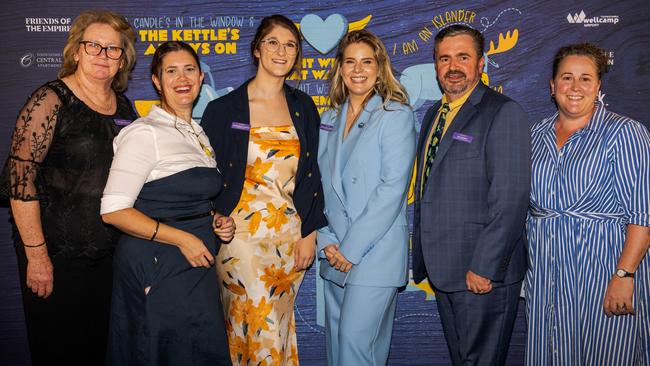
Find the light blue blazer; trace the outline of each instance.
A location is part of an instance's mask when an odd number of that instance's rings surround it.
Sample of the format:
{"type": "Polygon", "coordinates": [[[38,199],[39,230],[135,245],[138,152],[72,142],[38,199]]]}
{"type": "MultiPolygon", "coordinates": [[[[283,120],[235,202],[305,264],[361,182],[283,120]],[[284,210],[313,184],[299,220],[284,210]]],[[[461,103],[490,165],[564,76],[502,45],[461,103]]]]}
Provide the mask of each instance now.
{"type": "Polygon", "coordinates": [[[346,149],[347,154],[343,154],[343,138],[348,101],[343,105],[340,113],[333,109],[326,111],[321,118],[318,161],[321,173],[325,202],[324,212],[329,222],[328,226],[318,230],[317,238],[321,276],[341,286],[348,284],[369,286],[398,287],[406,285],[408,277],[408,248],[409,236],[407,224],[407,192],[412,170],[416,141],[414,125],[414,114],[410,107],[396,102],[391,102],[383,109],[381,96],[375,95],[368,102],[352,129],[346,139],[354,139],[346,149]],[[332,243],[340,244],[339,250],[354,265],[348,273],[341,272],[330,266],[322,252],[323,248],[332,243]]]}

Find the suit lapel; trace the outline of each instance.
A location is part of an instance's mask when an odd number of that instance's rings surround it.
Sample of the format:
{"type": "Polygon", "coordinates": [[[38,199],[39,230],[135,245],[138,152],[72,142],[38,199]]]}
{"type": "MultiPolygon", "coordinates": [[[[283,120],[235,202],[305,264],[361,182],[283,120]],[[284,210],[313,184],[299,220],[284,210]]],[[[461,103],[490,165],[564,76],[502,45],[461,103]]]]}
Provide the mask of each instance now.
{"type": "MultiPolygon", "coordinates": [[[[234,92],[238,93],[236,100],[235,111],[236,120],[232,122],[248,125],[250,130],[250,112],[249,108],[247,87],[251,79],[248,80],[234,92]]],[[[236,156],[248,156],[249,131],[239,131],[239,133],[233,133],[236,132],[231,125],[232,132],[231,135],[235,141],[234,148],[237,152],[236,156]]],[[[242,168],[245,170],[247,164],[246,160],[242,168]]]]}
{"type": "Polygon", "coordinates": [[[339,159],[343,165],[343,173],[347,169],[348,163],[357,150],[358,146],[358,141],[360,141],[365,132],[375,120],[370,119],[375,111],[381,107],[382,98],[379,95],[375,94],[366,104],[361,113],[361,114],[355,123],[356,126],[352,126],[350,133],[355,128],[360,128],[359,133],[353,135],[348,133],[347,139],[354,139],[346,141],[346,143],[353,144],[349,150],[349,156],[343,157],[340,156],[339,159]]]}
{"type": "Polygon", "coordinates": [[[453,134],[463,129],[473,118],[478,111],[476,106],[481,100],[485,90],[482,88],[486,87],[480,81],[468,99],[461,107],[459,111],[452,121],[441,141],[437,151],[436,156],[431,167],[431,174],[433,174],[444,158],[447,152],[453,143],[453,134]]]}
{"type": "Polygon", "coordinates": [[[344,202],[343,197],[343,190],[341,177],[340,160],[342,138],[345,126],[345,122],[348,105],[347,100],[341,107],[334,120],[334,131],[330,132],[328,138],[328,155],[330,166],[331,182],[334,190],[341,201],[344,202]]]}

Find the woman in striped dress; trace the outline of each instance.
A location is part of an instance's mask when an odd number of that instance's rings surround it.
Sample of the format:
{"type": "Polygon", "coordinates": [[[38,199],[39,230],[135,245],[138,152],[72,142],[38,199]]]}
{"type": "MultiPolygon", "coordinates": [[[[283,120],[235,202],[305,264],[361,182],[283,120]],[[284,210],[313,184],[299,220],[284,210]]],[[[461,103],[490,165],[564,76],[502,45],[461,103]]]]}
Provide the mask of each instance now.
{"type": "Polygon", "coordinates": [[[551,91],[558,110],[553,116],[534,125],[532,129],[532,180],[530,210],[527,225],[530,267],[526,280],[528,332],[526,361],[529,365],[650,365],[650,259],[647,254],[650,241],[650,135],[642,124],[607,110],[598,99],[602,75],[606,70],[607,60],[602,50],[592,44],[577,44],[561,48],[554,58],[551,91]]]}

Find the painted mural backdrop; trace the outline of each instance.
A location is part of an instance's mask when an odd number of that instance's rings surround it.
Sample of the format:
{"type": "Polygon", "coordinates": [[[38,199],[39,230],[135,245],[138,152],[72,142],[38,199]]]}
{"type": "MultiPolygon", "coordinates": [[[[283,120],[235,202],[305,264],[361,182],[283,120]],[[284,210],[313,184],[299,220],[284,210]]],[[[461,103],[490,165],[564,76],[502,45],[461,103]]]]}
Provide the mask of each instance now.
{"type": "MultiPolygon", "coordinates": [[[[463,23],[481,30],[486,38],[485,65],[482,77],[484,83],[520,102],[533,123],[553,112],[548,86],[553,52],[561,45],[579,41],[595,41],[607,50],[611,72],[605,76],[600,97],[611,109],[648,124],[650,114],[650,5],[646,0],[538,1],[359,1],[183,1],[172,0],[144,1],[122,0],[85,2],[79,1],[4,1],[0,18],[0,26],[2,37],[2,89],[0,127],[0,154],[6,157],[11,132],[18,111],[31,91],[46,81],[54,79],[62,60],[62,48],[72,21],[80,11],[91,8],[108,8],[126,16],[136,31],[138,60],[127,94],[140,115],[144,115],[157,100],[148,75],[149,60],[159,43],[169,40],[185,40],[198,51],[206,77],[194,115],[199,120],[208,102],[233,90],[254,73],[250,55],[250,43],[262,16],[278,13],[286,15],[298,25],[303,36],[305,48],[302,71],[291,76],[291,81],[311,96],[321,112],[328,107],[327,93],[329,72],[338,40],[349,30],[367,29],[380,36],[389,51],[397,75],[408,91],[411,104],[420,119],[428,106],[441,97],[432,61],[433,38],[440,29],[450,24],[463,23]]],[[[400,294],[390,364],[444,364],[449,362],[435,307],[434,294],[428,286],[411,284],[400,294]]],[[[324,359],[324,330],[322,324],[321,287],[313,267],[306,278],[296,305],[301,360],[306,364],[322,364],[324,359]]],[[[521,363],[524,322],[519,318],[511,351],[510,363],[521,363]]],[[[0,238],[3,246],[11,245],[7,236],[0,238]]],[[[7,265],[15,265],[11,258],[7,265]]]]}

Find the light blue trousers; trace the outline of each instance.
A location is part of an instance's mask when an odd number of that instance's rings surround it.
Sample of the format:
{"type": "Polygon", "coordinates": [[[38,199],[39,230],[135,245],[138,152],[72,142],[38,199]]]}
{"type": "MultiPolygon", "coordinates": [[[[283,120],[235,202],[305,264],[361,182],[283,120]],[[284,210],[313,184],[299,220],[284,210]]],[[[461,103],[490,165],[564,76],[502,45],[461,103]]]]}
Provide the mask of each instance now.
{"type": "Polygon", "coordinates": [[[327,361],[328,366],[381,366],[386,365],[390,346],[397,296],[397,287],[375,287],[351,285],[349,284],[342,288],[325,279],[324,284],[327,361]]]}

